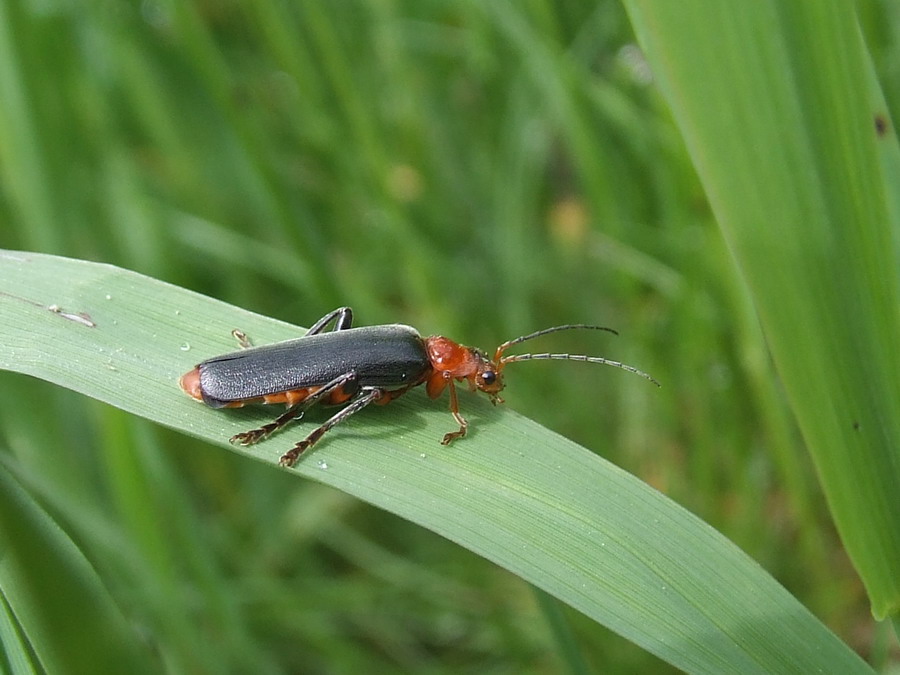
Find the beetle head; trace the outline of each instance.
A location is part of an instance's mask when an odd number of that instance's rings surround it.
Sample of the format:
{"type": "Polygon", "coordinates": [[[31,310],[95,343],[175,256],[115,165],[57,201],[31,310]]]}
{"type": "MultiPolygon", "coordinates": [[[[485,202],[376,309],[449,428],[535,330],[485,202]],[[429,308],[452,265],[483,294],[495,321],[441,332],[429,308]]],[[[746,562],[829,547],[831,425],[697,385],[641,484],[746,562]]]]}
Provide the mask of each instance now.
{"type": "Polygon", "coordinates": [[[503,364],[495,360],[491,360],[483,351],[476,349],[471,349],[471,353],[476,365],[471,381],[475,388],[487,394],[494,404],[502,403],[503,399],[499,396],[499,392],[503,389],[505,385],[502,373],[503,364]]]}

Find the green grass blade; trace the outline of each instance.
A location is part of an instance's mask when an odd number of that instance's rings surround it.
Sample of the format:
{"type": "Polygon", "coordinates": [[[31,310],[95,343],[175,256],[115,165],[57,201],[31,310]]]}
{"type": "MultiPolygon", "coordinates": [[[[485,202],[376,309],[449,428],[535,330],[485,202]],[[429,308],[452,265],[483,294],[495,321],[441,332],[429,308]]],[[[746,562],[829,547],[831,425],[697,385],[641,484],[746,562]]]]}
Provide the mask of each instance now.
{"type": "Polygon", "coordinates": [[[17,672],[25,672],[33,666],[37,672],[74,673],[152,672],[150,652],[114,601],[98,575],[75,544],[60,527],[29,495],[4,466],[0,466],[0,530],[2,534],[0,572],[0,594],[6,619],[0,626],[0,635],[5,653],[17,672]]]}
{"type": "Polygon", "coordinates": [[[900,611],[900,384],[900,292],[898,288],[895,210],[888,204],[881,165],[876,145],[890,144],[896,157],[896,139],[877,130],[871,83],[875,81],[851,3],[830,0],[813,3],[754,2],[750,3],[657,3],[634,0],[626,3],[641,43],[669,101],[726,238],[750,290],[776,364],[819,475],[844,544],[866,586],[876,618],[900,611]]]}
{"type": "MultiPolygon", "coordinates": [[[[430,529],[490,559],[678,667],[693,672],[868,672],[864,663],[744,553],[704,523],[637,479],[571,442],[504,408],[493,409],[483,398],[465,395],[462,403],[472,425],[471,436],[447,449],[437,441],[453,424],[442,403],[436,405],[417,392],[382,409],[364,411],[339,428],[296,468],[295,473],[336,487],[430,529]]],[[[116,267],[31,253],[5,252],[0,258],[0,367],[34,375],[226,447],[230,435],[271,417],[271,410],[215,411],[195,403],[178,390],[177,378],[201,359],[234,348],[230,331],[240,327],[260,344],[299,335],[299,329],[116,267]]],[[[304,431],[295,427],[265,443],[237,451],[271,463],[304,431]]]]}

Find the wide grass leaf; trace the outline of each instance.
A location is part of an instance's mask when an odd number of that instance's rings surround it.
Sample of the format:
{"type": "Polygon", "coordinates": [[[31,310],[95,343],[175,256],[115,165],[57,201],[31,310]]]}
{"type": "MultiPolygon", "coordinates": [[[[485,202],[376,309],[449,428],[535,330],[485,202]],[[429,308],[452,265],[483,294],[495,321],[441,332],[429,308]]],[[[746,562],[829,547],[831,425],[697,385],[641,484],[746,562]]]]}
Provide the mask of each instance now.
{"type": "MultiPolygon", "coordinates": [[[[446,448],[437,442],[454,425],[443,402],[431,402],[419,390],[383,408],[368,409],[334,431],[294,469],[296,474],[336,487],[449,538],[504,567],[678,667],[694,672],[867,672],[866,665],[761,568],[716,531],[645,484],[583,448],[503,408],[492,408],[484,398],[464,393],[462,403],[473,427],[469,437],[446,448]]],[[[230,332],[239,327],[260,344],[301,335],[303,330],[161,282],[110,266],[31,253],[0,253],[0,366],[52,381],[146,418],[226,447],[229,436],[272,417],[271,409],[216,411],[198,404],[178,390],[178,377],[202,359],[235,348],[230,332]]],[[[256,447],[231,449],[274,464],[281,452],[312,427],[305,422],[256,447]]]]}

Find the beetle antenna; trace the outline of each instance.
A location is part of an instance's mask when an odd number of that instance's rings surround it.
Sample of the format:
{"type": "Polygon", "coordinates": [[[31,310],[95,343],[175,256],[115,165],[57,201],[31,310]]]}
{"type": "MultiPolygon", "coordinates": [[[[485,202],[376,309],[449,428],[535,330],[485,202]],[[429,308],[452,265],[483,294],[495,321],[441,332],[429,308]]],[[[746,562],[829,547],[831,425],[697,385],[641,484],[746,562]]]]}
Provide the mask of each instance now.
{"type": "Polygon", "coordinates": [[[540,330],[508,341],[500,345],[495,352],[494,362],[501,368],[507,363],[530,360],[569,360],[595,363],[617,367],[641,376],[657,385],[662,386],[655,378],[644,372],[626,364],[601,357],[593,357],[584,355],[558,354],[547,353],[514,355],[504,357],[502,352],[515,345],[551,333],[567,330],[579,329],[600,330],[619,335],[616,330],[602,326],[582,324],[568,324],[540,330]]]}
{"type": "Polygon", "coordinates": [[[593,363],[614,366],[641,376],[659,386],[661,386],[657,380],[648,374],[638,369],[623,363],[600,357],[572,354],[541,353],[537,354],[528,354],[514,355],[501,358],[499,363],[502,365],[513,362],[531,360],[569,360],[593,363]]]}
{"type": "Polygon", "coordinates": [[[510,340],[500,345],[495,352],[494,362],[500,363],[503,352],[510,347],[541,336],[552,333],[566,330],[579,329],[600,330],[612,333],[618,335],[617,331],[611,328],[601,326],[582,324],[568,324],[544,329],[510,340]]]}

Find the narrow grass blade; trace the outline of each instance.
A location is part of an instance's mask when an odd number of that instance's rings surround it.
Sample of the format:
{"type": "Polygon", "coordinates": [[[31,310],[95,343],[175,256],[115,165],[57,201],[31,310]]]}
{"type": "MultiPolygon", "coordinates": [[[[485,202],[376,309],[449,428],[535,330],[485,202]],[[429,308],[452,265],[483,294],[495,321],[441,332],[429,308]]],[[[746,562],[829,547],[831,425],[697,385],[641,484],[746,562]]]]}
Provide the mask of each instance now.
{"type": "Polygon", "coordinates": [[[870,88],[875,80],[851,3],[829,0],[813,3],[783,3],[776,0],[748,3],[658,3],[633,0],[626,3],[641,43],[675,114],[721,227],[751,293],[777,367],[817,469],[842,539],[868,591],[876,618],[900,612],[900,426],[900,289],[898,285],[896,208],[889,206],[883,172],[877,146],[884,145],[895,166],[898,146],[870,88]]]}
{"type": "Polygon", "coordinates": [[[104,586],[100,577],[67,535],[0,463],[0,600],[6,620],[0,622],[0,636],[5,653],[20,673],[32,666],[36,672],[73,673],[152,672],[148,664],[152,662],[149,646],[141,644],[136,632],[104,586]]]}

